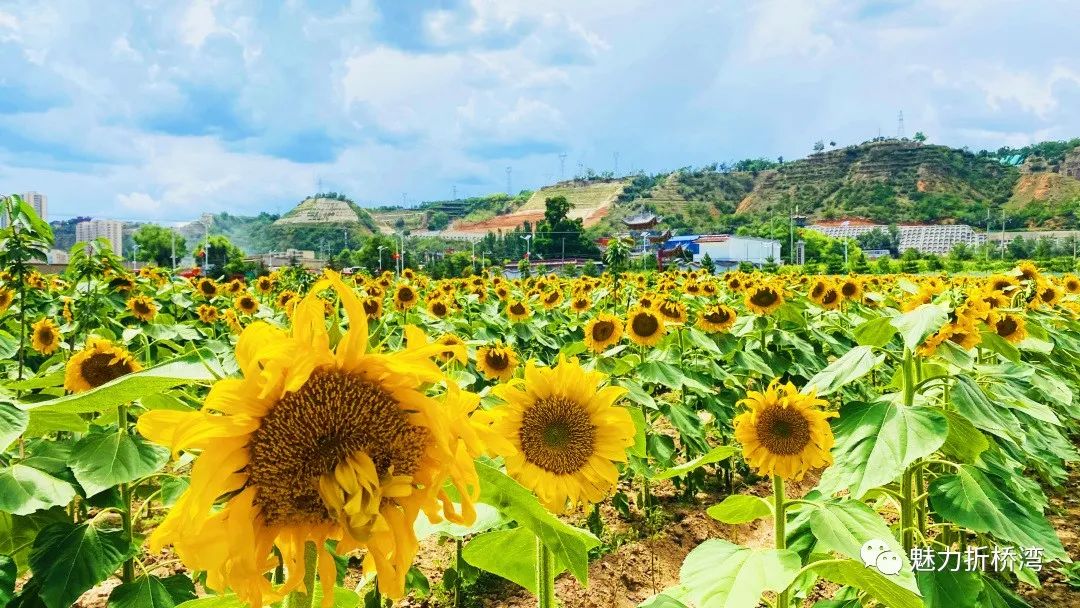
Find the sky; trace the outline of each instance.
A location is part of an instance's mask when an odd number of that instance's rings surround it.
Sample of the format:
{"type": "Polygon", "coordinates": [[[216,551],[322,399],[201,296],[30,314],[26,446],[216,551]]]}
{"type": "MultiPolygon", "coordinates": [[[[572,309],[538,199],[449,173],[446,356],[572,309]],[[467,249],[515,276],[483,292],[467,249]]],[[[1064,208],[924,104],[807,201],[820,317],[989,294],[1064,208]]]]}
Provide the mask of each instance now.
{"type": "Polygon", "coordinates": [[[467,0],[428,2],[409,0],[116,0],[104,1],[0,1],[0,192],[40,191],[49,196],[49,220],[81,215],[135,220],[186,221],[204,212],[283,213],[313,191],[339,191],[366,207],[506,191],[508,171],[511,191],[541,186],[584,170],[652,173],[751,157],[802,157],[818,139],[844,145],[896,134],[901,110],[907,136],[922,130],[932,142],[979,150],[1080,136],[1080,2],[988,0],[759,0],[754,2],[667,0],[467,0]]]}

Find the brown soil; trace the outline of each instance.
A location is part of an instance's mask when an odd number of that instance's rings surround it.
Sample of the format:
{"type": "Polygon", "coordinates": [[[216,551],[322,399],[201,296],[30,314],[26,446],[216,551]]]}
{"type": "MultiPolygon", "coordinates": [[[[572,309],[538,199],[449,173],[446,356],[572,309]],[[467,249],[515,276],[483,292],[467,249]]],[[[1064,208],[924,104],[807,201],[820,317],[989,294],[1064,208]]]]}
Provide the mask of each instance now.
{"type": "MultiPolygon", "coordinates": [[[[1080,464],[1074,463],[1070,470],[1070,475],[1062,491],[1054,494],[1050,502],[1050,520],[1071,559],[1080,561],[1080,464]]],[[[1043,568],[1040,578],[1043,585],[1041,589],[1034,589],[1025,585],[1021,586],[1020,594],[1035,608],[1059,608],[1080,606],[1080,589],[1072,587],[1067,583],[1065,576],[1058,572],[1055,566],[1043,568]]]]}

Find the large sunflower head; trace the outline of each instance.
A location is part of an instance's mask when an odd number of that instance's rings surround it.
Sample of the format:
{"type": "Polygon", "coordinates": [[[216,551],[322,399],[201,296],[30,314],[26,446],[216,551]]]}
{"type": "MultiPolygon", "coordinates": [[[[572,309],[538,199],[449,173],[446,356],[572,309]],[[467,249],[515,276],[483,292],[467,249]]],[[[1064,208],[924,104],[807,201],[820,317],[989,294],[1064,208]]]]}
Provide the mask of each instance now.
{"type": "Polygon", "coordinates": [[[158,311],[158,306],[150,297],[143,295],[137,295],[127,300],[126,306],[131,313],[138,319],[142,321],[151,321],[156,315],[158,311]]]}
{"type": "Polygon", "coordinates": [[[819,298],[818,303],[824,310],[833,310],[839,307],[844,299],[839,289],[833,286],[829,286],[824,291],[819,298]]]}
{"type": "Polygon", "coordinates": [[[743,445],[743,455],[749,465],[761,475],[776,475],[785,479],[801,479],[807,471],[832,464],[830,451],[835,440],[827,419],[838,414],[820,409],[827,401],[815,397],[813,390],[808,394],[801,394],[792,383],[784,385],[774,380],[764,392],[749,391],[741,403],[750,409],[734,418],[735,438],[743,445]]]}
{"type": "Polygon", "coordinates": [[[863,291],[863,285],[861,280],[856,277],[849,277],[840,282],[839,287],[840,294],[845,299],[855,301],[860,301],[863,291]]]}
{"type": "Polygon", "coordinates": [[[1047,307],[1053,307],[1059,303],[1063,295],[1062,290],[1050,281],[1046,280],[1040,280],[1036,285],[1033,299],[1029,304],[1032,308],[1047,307]]]}
{"type": "Polygon", "coordinates": [[[564,298],[562,290],[557,287],[542,293],[540,301],[545,309],[550,310],[556,308],[562,303],[564,298]]]}
{"type": "Polygon", "coordinates": [[[371,352],[362,303],[335,273],[327,273],[296,307],[291,333],[260,321],[249,326],[238,339],[236,355],[243,377],[221,380],[213,386],[200,412],[157,410],[142,415],[137,426],[144,435],[174,450],[202,450],[191,471],[191,485],[150,538],[155,551],[170,542],[188,569],[205,571],[207,587],[220,591],[232,589],[242,601],[261,607],[304,585],[306,545],[316,547],[326,606],[331,606],[336,565],[326,543],[332,539],[339,554],[366,548],[364,570],[376,573],[380,590],[392,599],[403,596],[406,575],[419,547],[412,527],[421,509],[434,521],[471,522],[478,486],[473,461],[478,445],[468,440],[465,428],[478,399],[451,386],[440,401],[428,395],[445,377],[432,359],[447,347],[428,343],[421,330],[407,325],[405,349],[394,353],[371,352]],[[332,349],[323,305],[317,293],[333,287],[351,323],[332,349]],[[289,574],[283,585],[275,586],[265,574],[279,565],[289,574]],[[456,506],[445,487],[455,486],[456,506]]]}
{"type": "Polygon", "coordinates": [[[499,342],[494,343],[477,349],[476,356],[476,367],[486,377],[493,380],[507,381],[512,377],[519,363],[518,357],[512,348],[499,342]]]}
{"type": "Polygon", "coordinates": [[[213,279],[207,278],[202,278],[197,281],[195,285],[196,291],[202,296],[208,299],[210,299],[216,296],[218,292],[218,285],[213,279]]]}
{"type": "Polygon", "coordinates": [[[601,313],[587,323],[584,329],[584,341],[587,347],[594,353],[602,353],[619,342],[623,334],[622,322],[616,316],[606,313],[601,313]]]}
{"type": "Polygon", "coordinates": [[[428,300],[427,309],[429,313],[438,318],[443,318],[449,313],[450,309],[446,300],[441,296],[437,297],[433,297],[428,300]]]}
{"type": "Polygon", "coordinates": [[[666,298],[657,303],[655,310],[662,315],[666,323],[677,324],[685,323],[687,319],[687,307],[682,301],[671,298],[666,298]]]}
{"type": "Polygon", "coordinates": [[[1073,274],[1068,274],[1062,278],[1061,285],[1067,294],[1076,294],[1080,293],[1080,278],[1073,274]]]}
{"type": "Polygon", "coordinates": [[[714,333],[728,330],[734,323],[737,316],[735,310],[728,306],[720,304],[716,304],[704,309],[698,319],[697,326],[706,331],[714,333]]]}
{"type": "Polygon", "coordinates": [[[105,384],[122,376],[141,370],[142,367],[127,350],[104,339],[91,336],[82,350],[71,357],[66,365],[64,386],[69,391],[75,393],[84,392],[105,384]]]}
{"type": "Polygon", "coordinates": [[[614,462],[626,462],[626,449],[634,444],[635,426],[627,410],[617,404],[626,391],[622,387],[604,386],[606,377],[603,373],[584,370],[577,361],[561,358],[554,368],[540,368],[531,361],[526,366],[524,379],[497,386],[491,392],[507,403],[488,412],[491,421],[489,442],[493,452],[504,457],[508,474],[532,491],[549,510],[559,513],[575,506],[600,502],[610,495],[618,480],[619,474],[614,462]]]}
{"type": "Polygon", "coordinates": [[[774,312],[782,305],[784,301],[782,293],[780,289],[774,286],[766,284],[760,284],[748,290],[745,297],[745,304],[752,311],[760,315],[768,315],[774,312]]]}
{"type": "Polygon", "coordinates": [[[38,352],[45,355],[49,355],[58,350],[61,342],[61,336],[59,328],[53,320],[49,318],[43,318],[32,325],[31,342],[33,348],[38,352]]]}
{"type": "Polygon", "coordinates": [[[382,316],[383,308],[383,300],[381,297],[369,296],[362,299],[362,307],[368,319],[377,319],[382,316]]]}
{"type": "Polygon", "coordinates": [[[1041,280],[1041,275],[1037,266],[1031,261],[1026,260],[1019,263],[1014,270],[1013,274],[1018,277],[1020,281],[1035,282],[1041,280]]]}
{"type": "Polygon", "coordinates": [[[636,307],[628,311],[625,332],[631,341],[643,346],[654,346],[660,342],[666,330],[664,321],[658,312],[652,309],[636,307]]]}
{"type": "Polygon", "coordinates": [[[395,308],[399,311],[405,311],[415,306],[418,301],[418,295],[414,287],[408,284],[400,284],[395,291],[394,300],[395,308]]]}
{"type": "Polygon", "coordinates": [[[995,313],[990,316],[990,327],[1002,338],[1014,344],[1021,342],[1026,338],[1026,331],[1025,320],[1022,316],[1010,313],[1001,314],[995,313]]]}

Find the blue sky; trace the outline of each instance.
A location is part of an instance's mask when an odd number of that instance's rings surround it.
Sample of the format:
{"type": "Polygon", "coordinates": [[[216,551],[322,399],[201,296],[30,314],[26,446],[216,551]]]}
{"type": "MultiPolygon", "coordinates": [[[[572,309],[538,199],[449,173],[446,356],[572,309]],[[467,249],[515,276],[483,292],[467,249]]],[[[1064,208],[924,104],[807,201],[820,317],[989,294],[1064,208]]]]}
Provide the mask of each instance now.
{"type": "Polygon", "coordinates": [[[664,170],[757,156],[803,157],[818,138],[845,144],[896,132],[897,111],[903,109],[908,135],[922,129],[934,142],[979,149],[1080,136],[1080,58],[1075,36],[1080,4],[1071,0],[1032,2],[996,0],[759,1],[753,2],[546,0],[350,0],[41,1],[0,3],[0,192],[47,192],[53,218],[74,215],[182,221],[207,211],[282,212],[319,187],[345,192],[364,205],[422,200],[502,191],[511,166],[513,190],[537,187],[559,178],[559,153],[565,153],[567,178],[583,167],[611,171],[618,152],[620,172],[664,170]]]}

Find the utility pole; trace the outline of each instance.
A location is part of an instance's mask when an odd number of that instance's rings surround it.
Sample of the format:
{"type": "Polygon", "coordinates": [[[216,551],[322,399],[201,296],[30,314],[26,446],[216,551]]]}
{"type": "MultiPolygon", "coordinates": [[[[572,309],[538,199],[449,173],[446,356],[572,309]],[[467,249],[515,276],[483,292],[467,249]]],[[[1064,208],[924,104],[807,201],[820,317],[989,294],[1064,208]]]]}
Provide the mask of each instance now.
{"type": "Polygon", "coordinates": [[[512,193],[511,183],[512,185],[512,167],[507,166],[505,170],[506,174],[506,193],[508,196],[512,196],[511,191],[512,193]]]}
{"type": "Polygon", "coordinates": [[[565,261],[565,236],[561,238],[561,259],[565,261]]]}
{"type": "Polygon", "coordinates": [[[175,273],[177,264],[176,263],[176,231],[172,229],[171,234],[171,254],[172,268],[175,273]]]}
{"type": "Polygon", "coordinates": [[[988,203],[986,226],[986,230],[988,246],[987,246],[984,258],[988,261],[990,250],[989,241],[989,237],[991,229],[991,209],[988,203]]]}
{"type": "Polygon", "coordinates": [[[137,263],[137,254],[139,247],[137,243],[133,243],[133,265],[132,270],[138,270],[137,263]]]}
{"type": "Polygon", "coordinates": [[[347,227],[343,227],[344,243],[344,249],[348,249],[349,245],[349,236],[348,229],[347,227]]]}
{"type": "Polygon", "coordinates": [[[564,152],[559,154],[560,165],[559,166],[559,182],[564,181],[565,177],[565,160],[568,155],[564,152]]]}
{"type": "Polygon", "coordinates": [[[379,272],[382,273],[383,269],[383,262],[382,253],[385,248],[386,250],[386,246],[384,246],[380,245],[379,247],[378,245],[379,263],[379,272]]]}
{"type": "Polygon", "coordinates": [[[1005,251],[1005,228],[1006,224],[1004,207],[1001,212],[1001,228],[1000,251],[1000,255],[1001,259],[1004,259],[1005,251]]]}
{"type": "Polygon", "coordinates": [[[456,201],[457,199],[457,188],[455,183],[452,188],[453,195],[452,196],[452,200],[456,201]]]}
{"type": "Polygon", "coordinates": [[[844,261],[845,269],[848,265],[848,240],[846,237],[843,242],[844,244],[844,261]]]}
{"type": "Polygon", "coordinates": [[[798,207],[796,203],[794,213],[789,212],[789,230],[790,234],[789,255],[789,264],[794,266],[794,218],[798,213],[798,207]]]}
{"type": "Polygon", "coordinates": [[[205,238],[204,253],[204,266],[206,267],[206,271],[209,272],[209,256],[210,252],[209,233],[209,221],[204,219],[205,238]]]}

